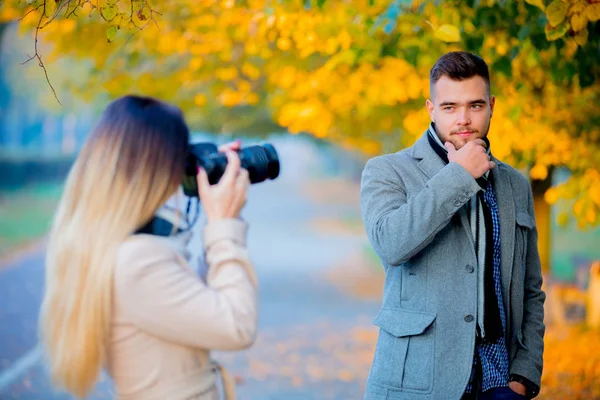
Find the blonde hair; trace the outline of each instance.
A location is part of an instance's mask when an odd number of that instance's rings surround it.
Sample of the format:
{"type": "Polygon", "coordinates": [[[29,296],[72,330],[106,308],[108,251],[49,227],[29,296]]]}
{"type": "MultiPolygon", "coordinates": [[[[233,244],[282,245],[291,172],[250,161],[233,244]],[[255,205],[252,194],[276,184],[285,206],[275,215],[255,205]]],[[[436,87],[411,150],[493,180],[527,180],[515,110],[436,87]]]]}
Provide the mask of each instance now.
{"type": "Polygon", "coordinates": [[[47,254],[45,290],[40,319],[40,338],[45,350],[49,370],[53,383],[79,397],[85,397],[93,387],[106,360],[107,341],[110,333],[113,271],[119,246],[127,237],[151,219],[156,210],[175,192],[183,177],[189,133],[179,109],[150,98],[127,96],[114,101],[107,107],[98,125],[88,138],[69,173],[51,230],[47,254]]]}

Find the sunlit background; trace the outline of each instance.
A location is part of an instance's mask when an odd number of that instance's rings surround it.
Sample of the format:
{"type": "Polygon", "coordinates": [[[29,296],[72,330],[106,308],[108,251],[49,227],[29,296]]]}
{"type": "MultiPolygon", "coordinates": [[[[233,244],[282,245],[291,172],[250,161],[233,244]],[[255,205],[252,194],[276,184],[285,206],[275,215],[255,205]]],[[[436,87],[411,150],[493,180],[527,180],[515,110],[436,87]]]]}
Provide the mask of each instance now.
{"type": "MultiPolygon", "coordinates": [[[[65,399],[70,397],[51,388],[37,345],[36,325],[43,284],[45,238],[68,168],[108,101],[130,92],[155,96],[181,106],[197,141],[221,143],[240,137],[243,145],[272,142],[280,154],[282,169],[279,179],[252,186],[244,216],[250,222],[249,247],[261,281],[261,328],[257,344],[248,351],[214,355],[235,373],[240,399],[361,399],[378,332],[371,323],[379,308],[384,273],[366,238],[358,210],[360,174],[367,158],[408,147],[428,126],[424,103],[429,93],[428,70],[443,52],[461,49],[479,53],[491,67],[493,92],[498,97],[490,135],[493,155],[520,169],[532,182],[545,281],[547,333],[541,399],[600,399],[600,112],[600,2],[581,0],[539,0],[399,1],[385,0],[241,1],[51,0],[2,0],[0,10],[0,399],[65,399]]],[[[110,381],[103,375],[91,399],[111,398],[110,381]]],[[[194,236],[193,251],[201,254],[201,236],[194,236]]]]}

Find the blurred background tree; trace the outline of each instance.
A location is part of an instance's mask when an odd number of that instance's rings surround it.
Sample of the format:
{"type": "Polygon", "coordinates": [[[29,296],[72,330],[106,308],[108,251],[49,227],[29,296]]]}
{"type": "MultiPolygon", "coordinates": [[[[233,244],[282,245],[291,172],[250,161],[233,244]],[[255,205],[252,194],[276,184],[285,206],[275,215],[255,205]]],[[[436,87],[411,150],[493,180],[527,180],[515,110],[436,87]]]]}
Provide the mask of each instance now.
{"type": "Polygon", "coordinates": [[[571,214],[580,230],[597,225],[600,220],[600,115],[597,111],[600,94],[600,2],[593,0],[471,0],[463,1],[339,0],[293,1],[245,0],[151,2],[146,0],[4,0],[0,6],[0,21],[6,24],[18,21],[21,32],[34,32],[30,61],[43,66],[65,59],[85,70],[90,79],[54,82],[58,100],[66,93],[98,103],[131,91],[159,97],[181,105],[193,129],[232,134],[240,132],[260,134],[281,127],[293,133],[306,132],[371,156],[409,146],[429,124],[423,101],[429,96],[429,70],[439,56],[451,50],[467,50],[481,55],[491,67],[493,92],[498,99],[490,136],[495,156],[519,168],[532,179],[544,270],[549,270],[551,207],[559,199],[569,199],[569,207],[558,214],[559,224],[567,225],[571,214]],[[41,38],[48,45],[41,52],[41,38]]]}

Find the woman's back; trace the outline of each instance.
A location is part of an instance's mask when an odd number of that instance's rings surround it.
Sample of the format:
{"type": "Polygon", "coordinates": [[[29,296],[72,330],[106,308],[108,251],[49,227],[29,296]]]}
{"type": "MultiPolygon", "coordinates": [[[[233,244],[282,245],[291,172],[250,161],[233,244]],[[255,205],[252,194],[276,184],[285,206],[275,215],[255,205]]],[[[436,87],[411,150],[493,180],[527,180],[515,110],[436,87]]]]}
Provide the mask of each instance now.
{"type": "Polygon", "coordinates": [[[256,328],[256,290],[253,271],[245,250],[245,223],[238,220],[220,220],[206,226],[205,237],[207,260],[211,268],[206,285],[196,274],[186,261],[184,244],[177,239],[143,234],[133,236],[123,243],[119,252],[114,275],[113,311],[111,337],[108,348],[108,370],[113,380],[117,397],[124,399],[188,399],[192,398],[213,399],[218,398],[215,388],[216,370],[210,359],[209,349],[233,350],[248,347],[254,340],[256,328]]]}

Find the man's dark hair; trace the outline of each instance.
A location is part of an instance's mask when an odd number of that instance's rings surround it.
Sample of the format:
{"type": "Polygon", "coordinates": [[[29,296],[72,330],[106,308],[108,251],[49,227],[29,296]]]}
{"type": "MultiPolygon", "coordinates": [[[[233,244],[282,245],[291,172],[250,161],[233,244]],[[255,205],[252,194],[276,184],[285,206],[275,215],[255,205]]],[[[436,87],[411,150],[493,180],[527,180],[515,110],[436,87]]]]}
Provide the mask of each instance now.
{"type": "Polygon", "coordinates": [[[460,81],[471,78],[475,76],[481,76],[487,84],[488,94],[490,89],[490,79],[488,66],[482,58],[472,53],[461,51],[447,53],[440,57],[430,71],[430,93],[433,98],[433,88],[435,84],[441,77],[445,76],[451,79],[460,81]]]}

